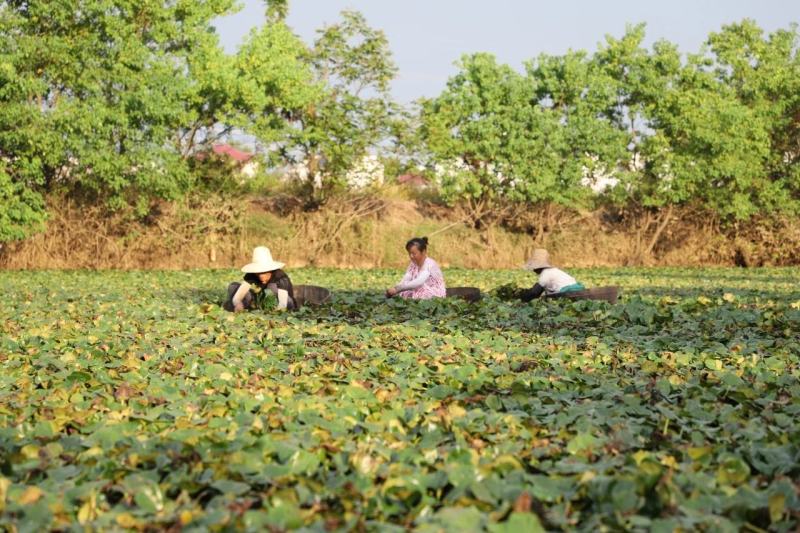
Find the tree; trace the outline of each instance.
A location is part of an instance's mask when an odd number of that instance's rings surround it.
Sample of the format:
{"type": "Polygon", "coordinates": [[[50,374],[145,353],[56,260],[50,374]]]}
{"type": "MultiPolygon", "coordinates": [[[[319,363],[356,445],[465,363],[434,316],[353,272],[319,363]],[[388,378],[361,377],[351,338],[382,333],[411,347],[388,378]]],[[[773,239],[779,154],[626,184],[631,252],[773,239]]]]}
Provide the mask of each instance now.
{"type": "Polygon", "coordinates": [[[504,201],[532,203],[546,201],[568,203],[577,200],[574,173],[564,172],[565,164],[562,154],[568,150],[567,139],[559,123],[559,112],[537,105],[536,87],[531,81],[508,66],[498,64],[493,55],[480,53],[461,58],[458,73],[449,79],[446,88],[438,97],[423,102],[421,134],[430,153],[430,163],[438,177],[441,195],[448,203],[463,202],[469,207],[472,222],[478,227],[487,223],[500,202],[504,201]]]}
{"type": "MultiPolygon", "coordinates": [[[[195,50],[217,42],[211,28],[211,20],[232,10],[233,0],[202,0],[195,2],[135,3],[119,0],[78,0],[73,2],[25,1],[0,1],[0,154],[8,163],[5,172],[17,191],[20,185],[41,195],[62,188],[93,201],[100,200],[113,208],[132,205],[145,212],[152,197],[174,198],[191,184],[187,166],[171,141],[184,122],[186,102],[192,83],[187,74],[187,59],[195,50]]],[[[42,202],[33,202],[33,210],[42,202]]]]}
{"type": "MultiPolygon", "coordinates": [[[[552,56],[542,55],[527,64],[528,76],[536,91],[536,105],[551,110],[558,117],[559,129],[563,142],[558,146],[559,172],[570,188],[579,188],[580,184],[603,178],[617,180],[628,170],[628,162],[631,156],[628,150],[635,132],[626,130],[628,116],[616,80],[600,67],[595,60],[583,51],[575,52],[571,51],[562,56],[552,56]]],[[[579,195],[575,192],[560,202],[571,202],[579,195]]]]}
{"type": "MultiPolygon", "coordinates": [[[[611,195],[624,206],[643,212],[645,218],[638,224],[639,234],[651,234],[640,251],[649,255],[674,216],[674,207],[693,205],[724,221],[746,220],[755,214],[791,209],[792,202],[784,181],[769,170],[777,152],[771,145],[772,129],[780,122],[783,111],[771,105],[777,99],[778,94],[753,98],[754,90],[744,88],[742,69],[759,63],[746,52],[760,33],[745,23],[746,29],[736,26],[734,43],[712,35],[708,43],[713,54],[703,53],[682,57],[675,46],[665,41],[658,41],[649,52],[643,48],[644,26],[630,28],[621,39],[607,38],[606,44],[595,56],[595,61],[617,84],[620,116],[627,116],[631,132],[631,167],[611,195]],[[746,44],[740,38],[747,35],[746,44]]],[[[785,35],[780,48],[783,65],[788,65],[787,39],[785,35]]],[[[774,84],[777,73],[772,71],[765,76],[774,84]]],[[[785,79],[798,79],[796,74],[785,79]]]]}
{"type": "Polygon", "coordinates": [[[765,172],[765,163],[769,153],[769,140],[766,125],[753,111],[739,102],[723,87],[715,86],[711,88],[685,87],[664,94],[659,105],[654,108],[652,125],[657,132],[646,139],[642,147],[646,162],[643,181],[637,189],[645,204],[655,206],[676,205],[699,200],[703,205],[723,218],[746,219],[767,206],[772,191],[765,172]]]}
{"type": "Polygon", "coordinates": [[[769,144],[762,172],[749,194],[752,206],[745,214],[744,218],[757,211],[797,214],[800,210],[800,37],[795,23],[785,30],[778,30],[766,36],[753,20],[746,19],[741,22],[724,26],[720,32],[710,34],[707,44],[712,56],[710,60],[716,79],[731,90],[740,103],[746,106],[766,131],[769,144]]]}
{"type": "Polygon", "coordinates": [[[44,202],[40,194],[20,183],[14,181],[5,169],[3,164],[0,168],[0,249],[4,242],[25,239],[30,233],[40,230],[46,218],[44,202]]]}
{"type": "Polygon", "coordinates": [[[620,107],[629,118],[634,135],[632,149],[642,167],[630,175],[616,192],[645,207],[664,208],[667,218],[671,212],[670,207],[689,203],[698,204],[724,220],[742,220],[758,213],[794,208],[785,180],[785,152],[775,149],[776,131],[786,131],[787,113],[797,101],[796,92],[791,90],[800,80],[797,69],[795,32],[778,32],[768,41],[762,40],[761,31],[750,20],[724,28],[720,34],[711,34],[708,43],[711,54],[688,55],[684,61],[674,45],[660,40],[649,53],[641,46],[644,36],[644,26],[630,27],[622,39],[607,38],[607,45],[595,55],[596,62],[618,83],[620,107]]]}
{"type": "Polygon", "coordinates": [[[121,0],[78,0],[52,3],[42,0],[20,1],[0,1],[0,156],[3,162],[2,195],[8,199],[8,215],[1,219],[13,229],[0,235],[19,238],[41,226],[45,196],[61,190],[90,202],[101,202],[114,210],[132,205],[139,216],[147,213],[154,198],[174,199],[190,189],[195,180],[194,156],[200,146],[209,144],[237,129],[256,135],[266,144],[285,140],[290,119],[296,110],[308,108],[321,99],[322,91],[313,78],[305,46],[284,23],[287,1],[273,0],[268,4],[269,23],[252,32],[234,57],[225,55],[211,24],[216,17],[232,12],[234,0],[212,0],[133,3],[121,0]]]}
{"type": "Polygon", "coordinates": [[[320,96],[314,103],[296,107],[287,114],[294,126],[279,151],[285,160],[306,163],[309,172],[305,187],[306,196],[315,204],[324,201],[327,195],[342,186],[345,173],[371,150],[380,150],[389,140],[392,134],[393,116],[397,109],[389,94],[389,85],[396,72],[386,37],[383,32],[370,28],[362,15],[356,12],[344,11],[341,22],[322,29],[307,57],[318,85],[322,87],[320,96]]]}
{"type": "Polygon", "coordinates": [[[423,104],[421,132],[433,163],[443,170],[441,191],[447,201],[465,200],[472,206],[475,220],[481,218],[496,199],[578,205],[586,200],[585,181],[602,176],[618,183],[605,196],[646,216],[640,230],[649,236],[643,252],[652,251],[673,215],[674,206],[697,205],[725,221],[745,220],[757,213],[798,212],[800,140],[800,63],[796,27],[765,37],[754,23],[745,21],[710,36],[706,53],[682,57],[674,45],[660,40],[649,51],[643,47],[644,25],[631,26],[619,40],[610,36],[594,55],[571,51],[562,56],[542,55],[528,63],[525,79],[486,53],[463,57],[458,74],[450,79],[443,94],[423,104]]]}
{"type": "Polygon", "coordinates": [[[268,23],[284,22],[288,14],[289,5],[288,4],[288,0],[266,0],[267,7],[266,14],[268,23]]]}
{"type": "Polygon", "coordinates": [[[189,58],[189,74],[194,81],[187,103],[186,127],[182,129],[178,144],[184,158],[190,158],[199,148],[205,148],[237,130],[252,134],[265,146],[285,140],[289,132],[291,113],[312,105],[322,96],[322,86],[315,81],[307,59],[307,50],[301,40],[281,21],[274,21],[252,30],[233,57],[226,55],[215,42],[207,43],[189,58]]]}

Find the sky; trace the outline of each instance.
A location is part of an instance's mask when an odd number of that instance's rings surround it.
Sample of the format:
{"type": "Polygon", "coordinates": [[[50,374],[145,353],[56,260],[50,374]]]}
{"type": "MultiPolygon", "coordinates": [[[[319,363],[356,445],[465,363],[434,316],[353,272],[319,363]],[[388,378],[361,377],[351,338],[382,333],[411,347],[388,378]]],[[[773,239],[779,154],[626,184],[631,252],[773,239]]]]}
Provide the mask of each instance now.
{"type": "MultiPolygon", "coordinates": [[[[499,61],[522,71],[524,62],[541,54],[562,54],[570,49],[595,51],[608,35],[621,38],[628,24],[646,23],[646,46],[662,38],[675,43],[683,53],[697,52],[710,32],[717,31],[724,25],[747,18],[753,19],[767,32],[789,27],[790,23],[800,23],[800,0],[551,0],[547,2],[530,0],[289,0],[288,24],[305,42],[312,43],[317,29],[338,22],[341,10],[354,9],[364,14],[370,26],[386,32],[399,72],[392,86],[393,95],[399,102],[408,103],[422,96],[431,97],[441,92],[448,78],[456,72],[454,64],[464,53],[489,52],[495,54],[499,61]]],[[[263,24],[265,7],[262,0],[243,0],[241,12],[216,21],[216,27],[226,51],[233,53],[251,28],[263,24]]]]}

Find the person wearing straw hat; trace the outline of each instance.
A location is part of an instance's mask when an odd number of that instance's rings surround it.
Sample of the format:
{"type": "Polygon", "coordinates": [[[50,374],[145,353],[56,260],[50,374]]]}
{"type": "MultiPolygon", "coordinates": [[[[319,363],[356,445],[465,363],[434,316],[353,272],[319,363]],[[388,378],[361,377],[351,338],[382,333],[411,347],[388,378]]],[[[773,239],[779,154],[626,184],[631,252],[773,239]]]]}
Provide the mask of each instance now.
{"type": "Polygon", "coordinates": [[[532,288],[525,291],[520,295],[520,299],[524,302],[528,302],[543,295],[551,295],[569,292],[585,290],[584,286],[576,281],[576,279],[565,272],[552,266],[549,261],[549,255],[547,250],[539,248],[534,250],[532,255],[524,266],[525,270],[530,270],[536,273],[539,277],[537,282],[532,288]]]}
{"type": "Polygon", "coordinates": [[[241,272],[245,273],[244,281],[231,283],[228,288],[228,298],[223,306],[228,310],[236,312],[248,309],[263,309],[271,306],[270,299],[275,299],[274,307],[278,309],[295,309],[295,305],[293,289],[290,278],[282,269],[286,264],[274,260],[268,247],[260,246],[253,249],[252,261],[241,268],[241,272]]]}

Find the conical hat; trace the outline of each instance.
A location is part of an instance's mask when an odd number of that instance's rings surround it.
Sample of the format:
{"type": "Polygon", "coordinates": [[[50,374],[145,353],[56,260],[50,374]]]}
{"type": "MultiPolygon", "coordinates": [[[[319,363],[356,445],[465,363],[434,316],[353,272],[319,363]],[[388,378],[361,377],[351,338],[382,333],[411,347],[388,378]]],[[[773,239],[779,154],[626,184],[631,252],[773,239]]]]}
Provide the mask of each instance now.
{"type": "Polygon", "coordinates": [[[245,273],[262,273],[277,270],[285,266],[285,263],[279,262],[273,259],[269,248],[262,246],[260,246],[253,249],[252,262],[241,268],[241,271],[245,273]]]}
{"type": "Polygon", "coordinates": [[[546,249],[539,248],[534,250],[531,256],[528,260],[524,266],[525,269],[530,270],[534,270],[542,268],[547,268],[552,266],[549,262],[549,255],[546,249]]]}

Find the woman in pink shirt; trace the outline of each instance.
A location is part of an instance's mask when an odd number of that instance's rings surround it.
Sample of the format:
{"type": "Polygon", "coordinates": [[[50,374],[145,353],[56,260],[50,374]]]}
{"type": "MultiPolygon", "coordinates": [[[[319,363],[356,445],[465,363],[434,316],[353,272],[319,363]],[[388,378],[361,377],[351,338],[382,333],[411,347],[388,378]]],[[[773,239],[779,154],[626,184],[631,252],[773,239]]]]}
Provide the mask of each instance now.
{"type": "Polygon", "coordinates": [[[404,276],[399,284],[386,290],[386,297],[392,297],[398,295],[404,298],[421,299],[426,299],[446,296],[445,282],[441,269],[433,259],[427,256],[427,249],[428,241],[427,237],[410,239],[405,246],[411,261],[404,276]]]}

